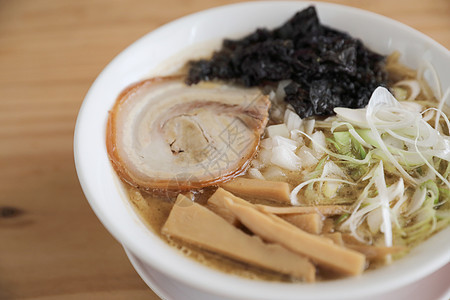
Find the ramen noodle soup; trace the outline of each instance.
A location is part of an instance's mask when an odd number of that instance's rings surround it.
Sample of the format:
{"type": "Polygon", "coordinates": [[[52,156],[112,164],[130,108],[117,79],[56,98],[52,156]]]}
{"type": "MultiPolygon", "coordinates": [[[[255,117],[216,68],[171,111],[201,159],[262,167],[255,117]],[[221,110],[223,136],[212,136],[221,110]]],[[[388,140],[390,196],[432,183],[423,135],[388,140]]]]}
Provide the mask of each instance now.
{"type": "Polygon", "coordinates": [[[395,52],[386,57],[369,50],[357,39],[320,23],[314,7],[309,7],[294,16],[284,24],[272,30],[260,29],[239,40],[224,40],[222,48],[206,58],[188,62],[171,76],[149,78],[128,87],[119,96],[109,115],[106,142],[111,163],[126,187],[131,202],[150,228],[164,240],[184,254],[208,266],[233,274],[255,279],[289,282],[311,282],[359,275],[390,263],[405,255],[415,246],[448,225],[450,221],[450,150],[449,123],[444,103],[449,94],[430,87],[424,78],[425,71],[433,72],[432,66],[424,62],[418,70],[413,70],[399,63],[400,54],[395,52]]]}

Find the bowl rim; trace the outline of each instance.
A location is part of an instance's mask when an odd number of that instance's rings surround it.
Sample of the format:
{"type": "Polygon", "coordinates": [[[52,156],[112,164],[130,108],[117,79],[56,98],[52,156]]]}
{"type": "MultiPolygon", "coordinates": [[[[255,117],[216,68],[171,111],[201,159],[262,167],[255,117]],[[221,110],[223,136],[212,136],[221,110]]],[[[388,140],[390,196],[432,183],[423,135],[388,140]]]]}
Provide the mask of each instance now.
{"type": "MultiPolygon", "coordinates": [[[[408,276],[384,283],[383,290],[375,286],[363,288],[359,287],[351,291],[339,287],[345,279],[328,282],[322,282],[311,285],[302,284],[259,282],[232,276],[206,267],[185,257],[181,256],[170,247],[160,240],[154,239],[155,245],[163,251],[168,251],[170,258],[179,263],[183,263],[196,272],[201,273],[206,281],[200,281],[190,276],[192,272],[166,266],[167,261],[153,258],[135,241],[129,238],[124,230],[105,214],[93,191],[97,186],[89,182],[86,175],[89,170],[83,156],[83,147],[87,146],[83,139],[82,132],[86,131],[83,127],[88,102],[92,100],[92,95],[100,81],[120,59],[139,46],[149,37],[196,20],[206,15],[218,13],[225,10],[236,10],[250,7],[254,8],[275,5],[283,5],[295,7],[300,9],[310,5],[316,6],[320,14],[320,9],[332,9],[348,11],[352,13],[361,14],[368,18],[377,19],[381,22],[387,22],[403,30],[408,31],[419,39],[430,44],[439,51],[443,51],[450,58],[449,52],[446,48],[422,33],[404,24],[381,15],[361,9],[338,4],[333,4],[324,2],[304,1],[257,1],[255,2],[244,2],[215,7],[182,17],[164,25],[145,35],[126,48],[109,63],[98,76],[87,93],[79,111],[75,127],[74,138],[74,155],[76,169],[81,186],[86,197],[94,212],[110,233],[121,243],[138,257],[159,271],[179,281],[198,289],[214,293],[225,294],[231,297],[243,297],[250,298],[254,296],[254,290],[258,291],[261,299],[270,299],[279,294],[280,289],[293,295],[300,292],[305,293],[315,299],[324,299],[328,297],[314,294],[325,287],[332,289],[334,293],[347,297],[353,297],[383,292],[405,285],[429,274],[443,265],[442,261],[450,262],[450,251],[442,255],[439,259],[435,258],[431,260],[428,266],[416,271],[410,270],[408,276]],[[240,285],[241,290],[237,291],[217,283],[226,279],[230,286],[240,285]]],[[[361,283],[360,278],[351,279],[353,283],[361,283]]]]}

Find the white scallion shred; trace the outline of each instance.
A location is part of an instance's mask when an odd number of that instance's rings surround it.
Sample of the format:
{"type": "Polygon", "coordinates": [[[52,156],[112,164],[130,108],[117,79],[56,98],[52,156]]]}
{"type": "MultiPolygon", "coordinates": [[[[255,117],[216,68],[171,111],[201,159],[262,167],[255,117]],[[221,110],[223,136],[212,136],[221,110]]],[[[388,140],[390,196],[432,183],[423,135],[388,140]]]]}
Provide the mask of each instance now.
{"type": "MultiPolygon", "coordinates": [[[[434,92],[437,99],[441,99],[442,97],[442,92],[440,84],[439,78],[435,69],[432,64],[428,61],[427,60],[423,60],[420,65],[418,69],[417,75],[419,82],[427,82],[425,75],[426,71],[428,71],[432,74],[430,80],[434,83],[434,87],[433,92],[434,92]]],[[[421,90],[428,91],[426,90],[428,89],[424,88],[421,90]]],[[[432,95],[428,95],[428,97],[432,97],[432,95]]]]}
{"type": "MultiPolygon", "coordinates": [[[[305,197],[320,194],[321,200],[333,202],[344,184],[364,188],[353,202],[351,213],[338,223],[339,229],[349,233],[360,242],[371,244],[375,242],[379,245],[380,240],[373,240],[376,234],[382,233],[383,238],[382,243],[388,247],[393,246],[395,241],[400,238],[407,244],[423,240],[426,236],[450,223],[450,136],[443,133],[444,130],[450,134],[450,120],[442,110],[450,95],[450,88],[441,96],[440,86],[433,68],[430,64],[425,63],[419,71],[418,79],[399,82],[397,86],[407,86],[409,91],[407,100],[399,102],[385,87],[378,87],[373,93],[367,106],[359,109],[335,108],[336,116],[316,123],[315,119],[301,119],[288,104],[284,114],[284,124],[269,126],[268,137],[261,142],[263,155],[260,155],[261,164],[253,164],[248,173],[250,177],[270,180],[287,176],[286,170],[298,172],[300,181],[290,193],[290,201],[292,206],[299,206],[305,203],[311,205],[310,199],[302,200],[299,195],[303,187],[305,197]],[[436,108],[424,108],[430,106],[432,101],[413,100],[426,91],[419,87],[423,84],[426,70],[435,82],[433,90],[439,101],[436,108]],[[324,130],[330,130],[332,135],[324,134],[324,130]],[[389,174],[400,177],[394,180],[389,174]],[[429,124],[436,117],[434,126],[429,124]]],[[[391,257],[387,254],[386,259],[390,261],[391,257]]]]}
{"type": "Polygon", "coordinates": [[[437,177],[439,177],[448,188],[450,189],[450,182],[445,178],[436,170],[434,166],[432,166],[430,162],[426,159],[418,148],[417,144],[417,140],[420,134],[418,131],[417,135],[415,145],[414,143],[417,152],[419,156],[423,159],[424,163],[428,166],[431,171],[435,173],[437,177]]]}
{"type": "Polygon", "coordinates": [[[395,86],[404,86],[408,87],[409,91],[409,97],[405,100],[413,100],[417,98],[417,97],[420,93],[420,85],[418,81],[419,80],[403,80],[396,83],[395,86]]]}
{"type": "MultiPolygon", "coordinates": [[[[344,161],[347,161],[356,164],[368,164],[371,160],[371,159],[372,152],[368,152],[367,156],[363,159],[358,159],[351,157],[347,155],[343,155],[336,153],[333,152],[324,147],[319,144],[316,144],[316,146],[328,155],[344,161]]],[[[305,132],[299,131],[297,129],[296,133],[303,135],[309,139],[314,143],[315,142],[313,138],[305,132]]]]}
{"type": "MultiPolygon", "coordinates": [[[[441,113],[436,114],[435,124],[435,128],[437,131],[438,127],[439,121],[441,115],[443,115],[444,116],[448,127],[448,118],[442,113],[442,109],[447,100],[450,96],[450,88],[447,88],[445,93],[443,97],[437,99],[440,99],[437,111],[441,113]]],[[[450,127],[447,128],[450,130],[450,127]]]]}
{"type": "MultiPolygon", "coordinates": [[[[418,185],[416,181],[410,174],[408,174],[405,170],[393,156],[391,152],[387,148],[376,125],[376,121],[375,116],[379,113],[382,108],[388,108],[397,106],[397,102],[389,92],[386,88],[378,87],[373,93],[371,98],[367,107],[366,116],[366,121],[381,149],[384,153],[389,161],[404,177],[407,180],[414,185],[418,185]]],[[[400,123],[403,123],[407,120],[402,120],[400,116],[395,116],[400,123]]]]}
{"type": "Polygon", "coordinates": [[[357,141],[363,146],[367,148],[372,149],[373,147],[370,143],[366,142],[358,133],[355,129],[353,125],[348,122],[333,122],[332,129],[331,127],[331,132],[334,132],[335,129],[341,126],[345,126],[348,128],[349,132],[353,137],[357,141]]]}
{"type": "Polygon", "coordinates": [[[295,187],[292,191],[290,195],[290,201],[293,206],[299,206],[301,205],[299,201],[298,200],[298,194],[302,188],[311,183],[320,182],[335,182],[344,183],[352,185],[356,185],[356,183],[341,179],[333,178],[314,178],[303,182],[295,187]]]}
{"type": "Polygon", "coordinates": [[[392,236],[392,227],[390,215],[390,205],[389,196],[385,180],[384,170],[382,161],[380,161],[379,165],[375,171],[374,177],[375,179],[375,185],[378,192],[378,196],[381,208],[383,221],[382,226],[382,230],[380,230],[384,233],[385,241],[385,246],[390,247],[393,245],[392,236]]]}

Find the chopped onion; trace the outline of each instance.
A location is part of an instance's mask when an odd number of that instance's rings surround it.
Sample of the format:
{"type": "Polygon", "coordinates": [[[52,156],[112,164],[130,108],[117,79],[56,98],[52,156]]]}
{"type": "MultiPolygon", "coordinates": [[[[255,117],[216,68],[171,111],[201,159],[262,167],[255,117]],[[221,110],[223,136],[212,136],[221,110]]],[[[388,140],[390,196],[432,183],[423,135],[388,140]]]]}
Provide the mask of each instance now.
{"type": "Polygon", "coordinates": [[[296,153],[300,160],[301,160],[302,166],[302,167],[307,168],[318,164],[318,159],[314,156],[313,152],[314,151],[309,148],[310,147],[302,146],[296,153]]]}
{"type": "Polygon", "coordinates": [[[264,176],[262,174],[258,169],[254,168],[249,168],[248,171],[249,176],[252,178],[258,179],[265,180],[264,176]]]}
{"type": "Polygon", "coordinates": [[[301,166],[301,162],[299,158],[293,151],[288,148],[284,146],[275,146],[272,150],[271,163],[280,167],[284,169],[290,170],[292,171],[299,170],[301,166]]]}
{"type": "Polygon", "coordinates": [[[260,163],[261,161],[261,163],[260,167],[264,167],[265,165],[269,164],[272,156],[272,152],[271,150],[262,148],[259,152],[257,158],[260,163]]]}
{"type": "Polygon", "coordinates": [[[291,129],[290,134],[291,139],[299,143],[299,145],[303,145],[304,143],[302,135],[298,132],[301,130],[292,130],[291,129]]]}
{"type": "Polygon", "coordinates": [[[315,119],[310,119],[308,120],[303,120],[304,133],[308,134],[306,135],[311,135],[313,132],[315,125],[315,119]]]}
{"type": "Polygon", "coordinates": [[[325,152],[326,151],[322,150],[326,148],[326,141],[324,133],[321,131],[317,131],[311,136],[312,142],[313,140],[312,148],[315,152],[316,153],[318,158],[320,158],[325,152]]]}
{"type": "Polygon", "coordinates": [[[262,140],[261,139],[260,146],[263,148],[268,149],[272,149],[273,147],[273,142],[272,138],[266,138],[262,140]]]}
{"type": "Polygon", "coordinates": [[[286,175],[283,170],[280,167],[272,165],[268,167],[262,172],[264,177],[269,180],[278,180],[286,175]]]}
{"type": "Polygon", "coordinates": [[[298,114],[293,111],[286,109],[284,117],[284,122],[286,125],[288,130],[291,131],[297,129],[301,129],[301,128],[303,121],[298,114]]]}
{"type": "Polygon", "coordinates": [[[272,138],[272,143],[274,147],[277,146],[283,146],[292,151],[294,151],[298,148],[299,144],[297,141],[281,136],[276,136],[272,138]]]}
{"type": "Polygon", "coordinates": [[[283,101],[286,94],[284,88],[292,82],[291,80],[283,80],[279,82],[276,90],[275,93],[276,98],[278,102],[279,102],[283,101]]]}
{"type": "Polygon", "coordinates": [[[289,138],[289,132],[285,124],[283,123],[281,124],[273,125],[266,127],[266,129],[268,137],[281,136],[287,138],[289,138]]]}

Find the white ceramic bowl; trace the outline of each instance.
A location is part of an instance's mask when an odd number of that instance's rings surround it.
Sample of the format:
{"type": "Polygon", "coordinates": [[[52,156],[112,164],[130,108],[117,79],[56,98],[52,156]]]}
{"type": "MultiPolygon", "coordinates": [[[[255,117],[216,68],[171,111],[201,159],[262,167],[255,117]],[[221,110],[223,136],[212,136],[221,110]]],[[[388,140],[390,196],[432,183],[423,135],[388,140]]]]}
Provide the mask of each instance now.
{"type": "MultiPolygon", "coordinates": [[[[241,36],[254,30],[258,27],[274,27],[283,23],[296,12],[311,4],[306,2],[250,2],[216,8],[194,14],[172,22],[146,35],[127,48],[108,65],[93,83],[81,107],[76,125],[74,149],[77,172],[86,197],[98,217],[115,238],[144,263],[164,276],[209,299],[216,297],[222,299],[353,299],[371,296],[394,289],[422,278],[450,261],[450,227],[436,235],[415,249],[407,256],[389,266],[367,273],[360,277],[312,284],[290,284],[253,281],[225,274],[206,267],[181,255],[162,241],[146,227],[129,203],[122,187],[108,160],[105,144],[105,128],[108,112],[120,91],[129,84],[161,71],[158,65],[170,58],[177,60],[177,53],[195,45],[211,45],[210,41],[217,41],[221,38],[241,36]]],[[[423,58],[427,60],[436,68],[443,89],[450,86],[450,55],[447,49],[421,33],[391,19],[358,9],[323,3],[315,3],[320,18],[323,23],[348,32],[355,37],[362,39],[369,48],[384,54],[397,50],[402,53],[402,61],[415,69],[423,58]]]]}

